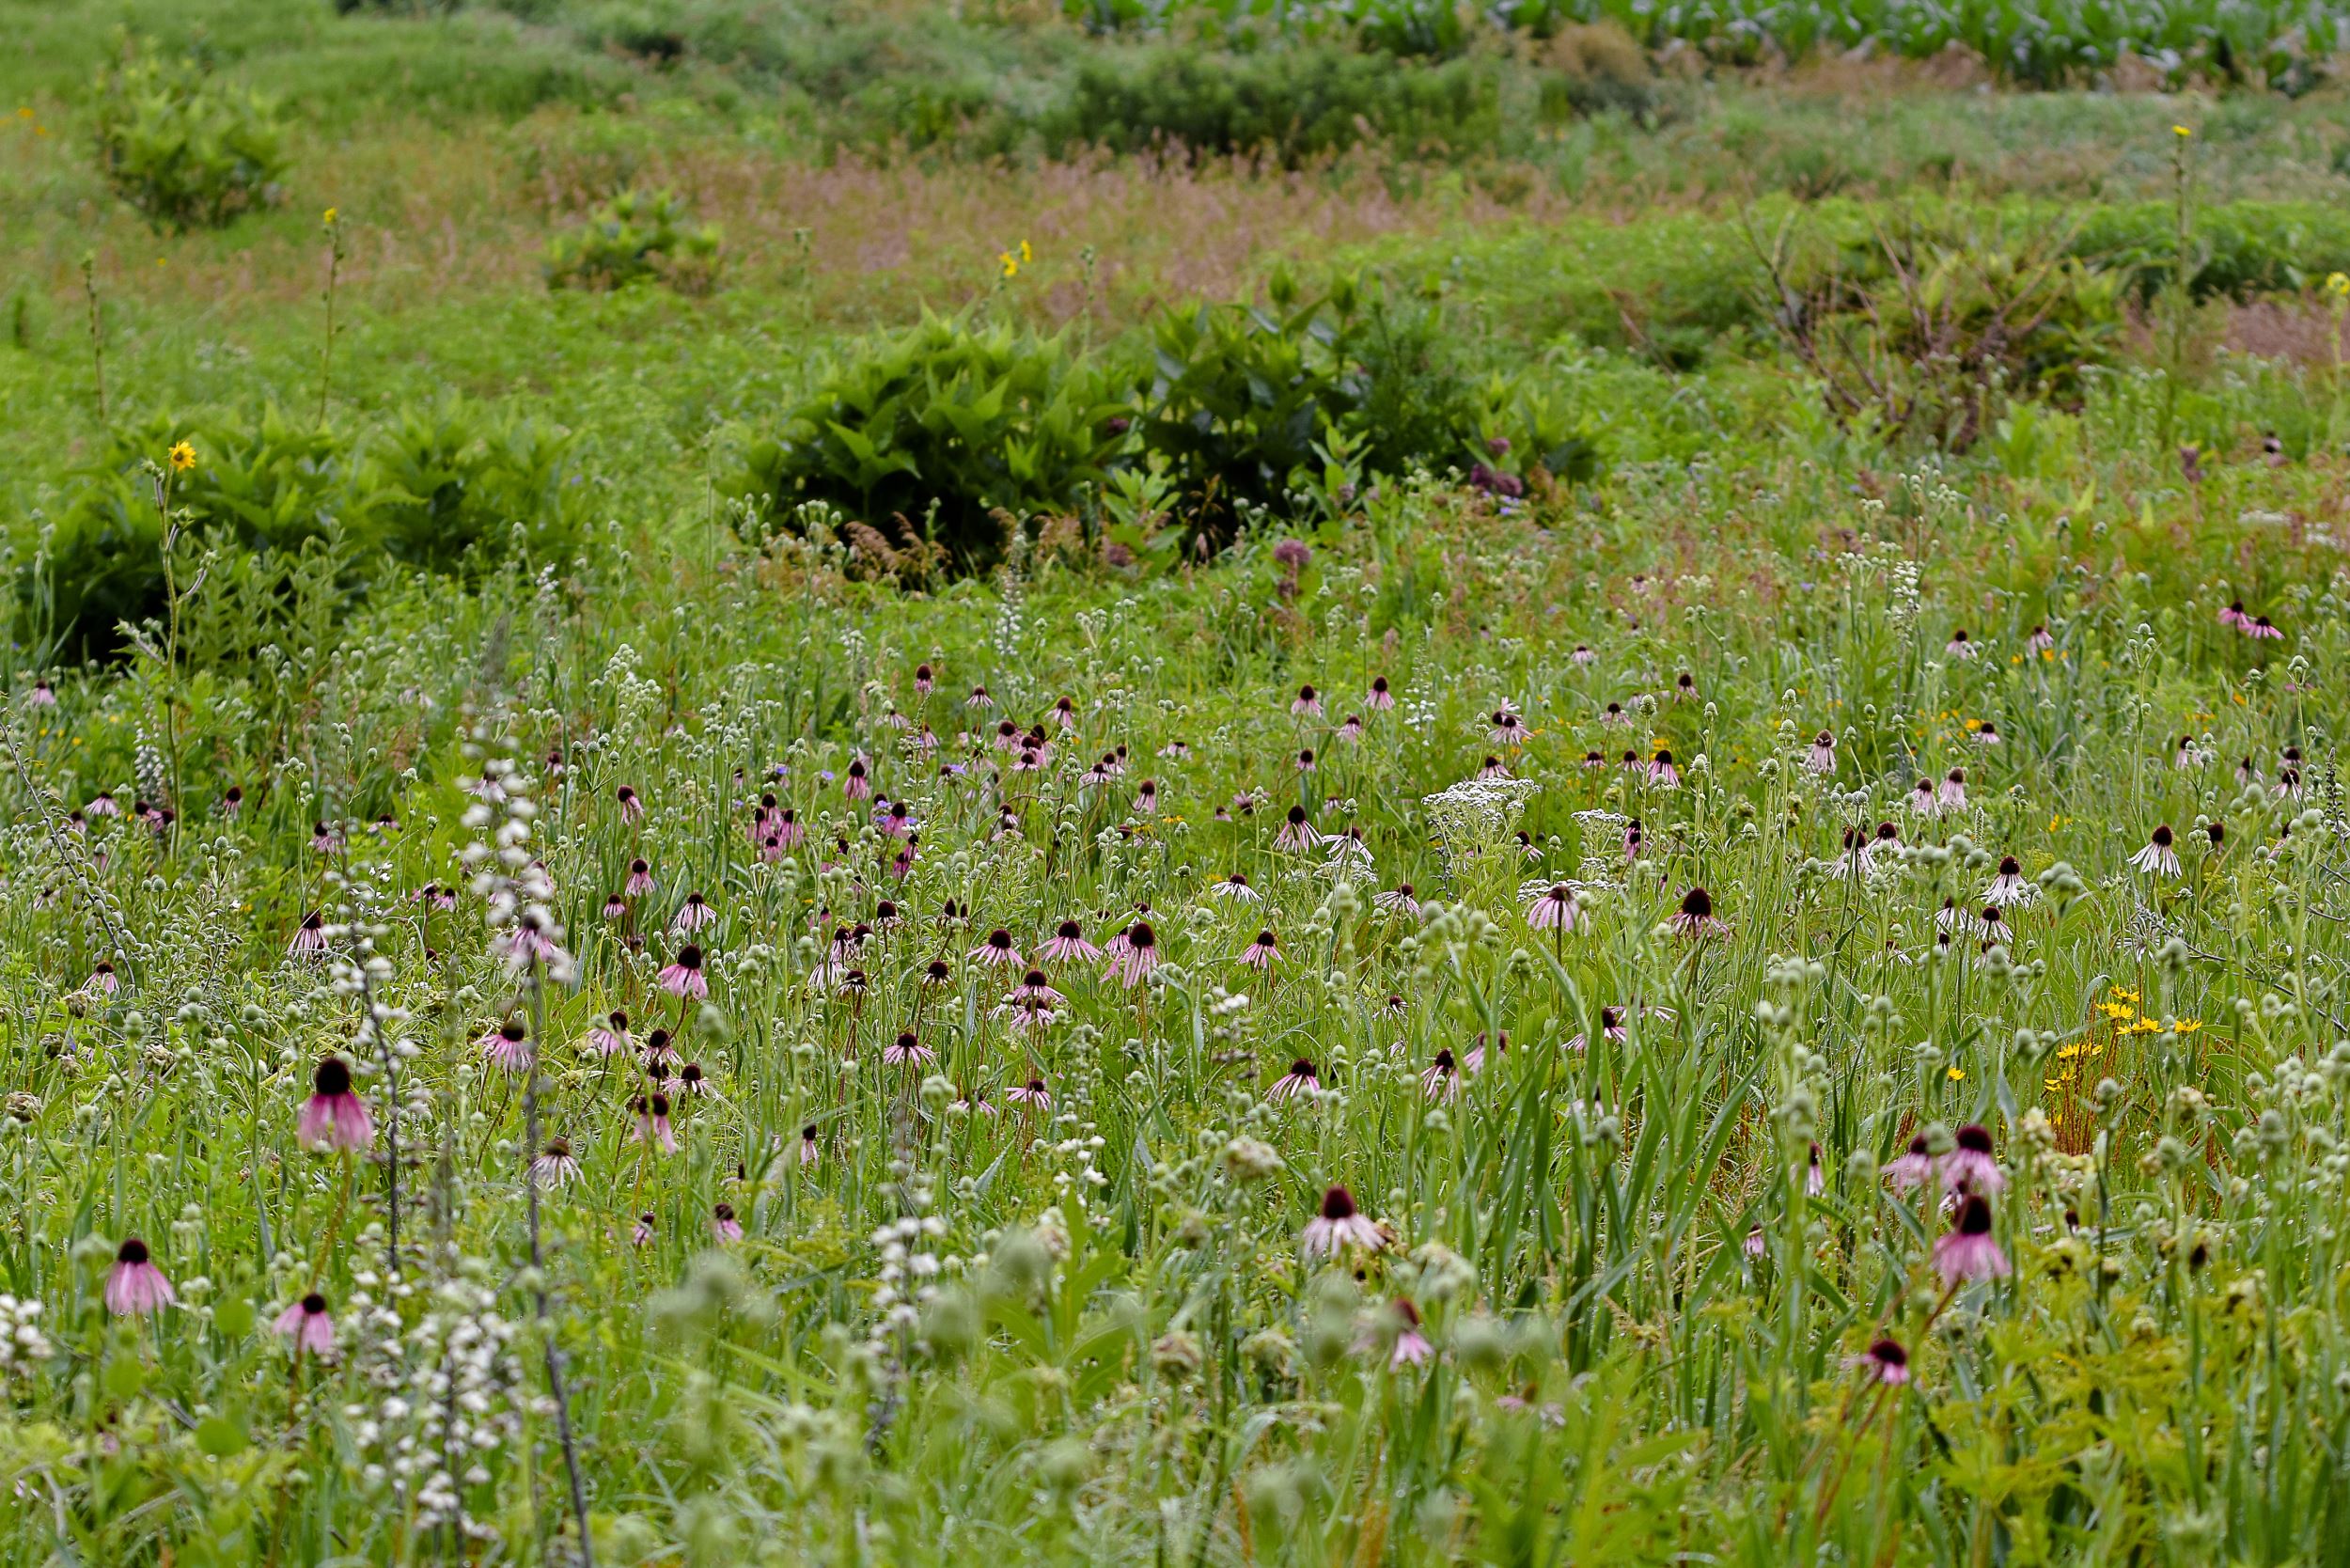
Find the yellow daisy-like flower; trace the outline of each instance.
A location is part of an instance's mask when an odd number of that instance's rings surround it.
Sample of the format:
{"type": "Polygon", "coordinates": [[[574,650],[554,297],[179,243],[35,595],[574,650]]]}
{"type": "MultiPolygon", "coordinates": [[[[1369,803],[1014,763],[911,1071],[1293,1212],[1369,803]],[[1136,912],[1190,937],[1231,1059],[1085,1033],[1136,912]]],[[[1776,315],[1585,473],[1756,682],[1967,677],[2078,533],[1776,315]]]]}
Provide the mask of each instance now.
{"type": "Polygon", "coordinates": [[[2350,274],[2339,271],[2329,274],[2326,281],[2326,288],[2337,296],[2350,297],[2350,274]]]}
{"type": "Polygon", "coordinates": [[[2162,1025],[2153,1018],[2141,1017],[2130,1026],[2127,1032],[2141,1034],[2158,1033],[2162,1031],[2162,1025]]]}
{"type": "Polygon", "coordinates": [[[182,472],[192,469],[197,461],[196,451],[192,444],[182,439],[169,449],[168,460],[173,470],[182,472]]]}
{"type": "Polygon", "coordinates": [[[2125,1022],[2134,1016],[2134,1009],[2123,1003],[2108,1001],[2100,1005],[2100,1010],[2108,1020],[2119,1022],[2125,1022]]]}
{"type": "Polygon", "coordinates": [[[1010,251],[999,252],[999,260],[1002,270],[1002,276],[1007,279],[1016,276],[1020,266],[1020,260],[1010,251]]]}
{"type": "Polygon", "coordinates": [[[2182,124],[2174,124],[2171,129],[2176,136],[2183,139],[2192,138],[2193,133],[2191,129],[2182,124]]]}
{"type": "Polygon", "coordinates": [[[2116,985],[2108,987],[2111,998],[2135,1004],[2141,999],[2140,992],[2116,985]]]}
{"type": "Polygon", "coordinates": [[[2179,1034],[2189,1034],[2200,1031],[2202,1027],[2201,1019],[2182,1018],[2173,1021],[2172,1032],[2179,1034]]]}
{"type": "Polygon", "coordinates": [[[1025,264],[1033,261],[1033,252],[1028,242],[1024,239],[1019,244],[1019,259],[1025,264]]]}
{"type": "Polygon", "coordinates": [[[1963,1081],[1966,1077],[1966,1071],[1952,1064],[1946,1070],[1948,1078],[1953,1082],[1963,1081]]]}
{"type": "Polygon", "coordinates": [[[322,220],[323,225],[330,227],[337,223],[338,215],[338,208],[331,206],[324,210],[322,220]]]}

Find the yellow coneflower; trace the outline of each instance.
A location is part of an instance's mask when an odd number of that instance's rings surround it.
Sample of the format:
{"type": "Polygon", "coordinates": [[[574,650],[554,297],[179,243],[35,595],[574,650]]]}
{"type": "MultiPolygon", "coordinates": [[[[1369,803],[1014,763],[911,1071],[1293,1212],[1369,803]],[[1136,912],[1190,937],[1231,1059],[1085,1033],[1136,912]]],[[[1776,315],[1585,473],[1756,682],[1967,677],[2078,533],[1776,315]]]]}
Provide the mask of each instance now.
{"type": "Polygon", "coordinates": [[[2172,1032],[2178,1034],[2189,1034],[2200,1031],[2202,1027],[2201,1020],[2189,1018],[2175,1019],[2172,1025],[2172,1032]]]}
{"type": "Polygon", "coordinates": [[[168,460],[173,470],[182,472],[192,469],[197,461],[196,450],[190,442],[181,439],[169,449],[168,460]]]}

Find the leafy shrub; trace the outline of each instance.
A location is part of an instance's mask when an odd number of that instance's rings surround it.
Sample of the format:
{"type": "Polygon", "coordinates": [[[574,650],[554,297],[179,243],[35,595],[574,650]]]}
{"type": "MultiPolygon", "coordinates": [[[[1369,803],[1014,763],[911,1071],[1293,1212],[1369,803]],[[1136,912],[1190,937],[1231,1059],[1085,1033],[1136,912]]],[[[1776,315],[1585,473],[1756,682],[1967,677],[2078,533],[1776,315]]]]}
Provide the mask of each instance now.
{"type": "Polygon", "coordinates": [[[358,492],[372,538],[393,560],[428,571],[478,572],[515,552],[541,562],[573,553],[580,542],[584,494],[571,467],[574,440],[569,432],[545,422],[486,410],[451,398],[430,409],[408,409],[368,445],[358,476],[358,492]]]}
{"type": "Polygon", "coordinates": [[[1120,441],[1126,411],[1111,377],[1075,356],[1063,337],[1043,337],[961,317],[928,316],[916,327],[874,345],[831,372],[814,395],[789,415],[779,434],[751,447],[742,488],[760,498],[760,518],[773,524],[807,502],[824,501],[864,520],[925,519],[934,505],[934,540],[965,570],[992,565],[1001,546],[1001,527],[990,514],[998,507],[1017,512],[1073,510],[1120,441]]]}
{"type": "Polygon", "coordinates": [[[2044,397],[2063,407],[2078,405],[2083,368],[2110,363],[2122,321],[2123,274],[2099,272],[2069,254],[2072,229],[2055,220],[1967,222],[1950,213],[1925,219],[1914,214],[1825,260],[1790,256],[1784,246],[1768,262],[1775,322],[1789,349],[1820,384],[1830,408],[1841,418],[1864,420],[1891,436],[1912,435],[1961,451],[1988,431],[2009,395],[2044,397]]]}
{"type": "Polygon", "coordinates": [[[1617,22],[1605,20],[1591,24],[1567,24],[1538,46],[1536,57],[1543,69],[1539,95],[1544,118],[1553,120],[1613,111],[1638,117],[1653,116],[1661,102],[1655,78],[1643,50],[1617,22]]]}
{"type": "MultiPolygon", "coordinates": [[[[2189,287],[2197,297],[2243,298],[2261,291],[2296,291],[2335,271],[2350,270],[2350,216],[2335,206],[2311,202],[2245,202],[2202,207],[2194,214],[2189,253],[2189,287]]],[[[2144,202],[2095,208],[2080,223],[2070,246],[2071,254],[2106,271],[2122,274],[2132,296],[2145,302],[2172,281],[2176,258],[2175,211],[2168,202],[2144,202]]]]}
{"type": "MultiPolygon", "coordinates": [[[[444,572],[478,570],[503,557],[518,535],[533,558],[553,558],[577,546],[580,508],[569,476],[570,436],[528,420],[513,420],[451,400],[431,411],[405,411],[392,427],[361,445],[298,422],[272,405],[255,420],[149,421],[115,433],[101,455],[73,477],[66,503],[48,522],[46,545],[24,571],[18,600],[37,605],[41,624],[19,628],[26,636],[47,635],[73,657],[108,657],[118,650],[118,624],[162,619],[168,609],[160,525],[149,467],[184,438],[196,453],[194,466],[173,476],[169,500],[196,545],[220,551],[226,569],[258,564],[260,576],[321,546],[335,555],[344,607],[364,598],[370,579],[388,564],[444,572]]],[[[257,647],[275,630],[270,617],[256,615],[249,646],[257,647]]]]}
{"type": "Polygon", "coordinates": [[[1330,44],[1300,44],[1252,55],[1211,53],[1178,47],[1154,47],[1086,62],[1076,71],[1065,102],[1042,120],[1046,142],[1058,148],[1089,143],[1123,152],[1167,142],[1202,153],[1268,152],[1289,165],[1359,144],[1368,132],[1415,149],[1432,144],[1465,148],[1488,144],[1500,133],[1496,63],[1482,57],[1429,63],[1404,62],[1330,44]]]}
{"type": "Polygon", "coordinates": [[[161,61],[126,35],[117,60],[100,77],[97,91],[97,150],[101,170],[118,195],[138,209],[158,229],[222,226],[245,211],[274,202],[287,162],[276,108],[269,99],[220,83],[194,60],[161,61]]]}
{"type": "Polygon", "coordinates": [[[549,287],[608,290],[652,278],[664,281],[683,292],[697,294],[709,291],[717,280],[721,237],[716,225],[696,225],[675,193],[628,190],[613,197],[577,229],[550,242],[544,264],[549,287]]]}
{"type": "Polygon", "coordinates": [[[1152,326],[1153,375],[1137,431],[1146,449],[1162,456],[1210,531],[1222,535],[1239,505],[1277,505],[1334,431],[1342,436],[1371,471],[1396,473],[1418,463],[1438,468],[1457,458],[1465,467],[1474,460],[1479,411],[1470,386],[1449,353],[1434,306],[1396,302],[1344,276],[1325,295],[1302,300],[1287,283],[1277,283],[1272,307],[1200,306],[1166,314],[1152,326]]]}

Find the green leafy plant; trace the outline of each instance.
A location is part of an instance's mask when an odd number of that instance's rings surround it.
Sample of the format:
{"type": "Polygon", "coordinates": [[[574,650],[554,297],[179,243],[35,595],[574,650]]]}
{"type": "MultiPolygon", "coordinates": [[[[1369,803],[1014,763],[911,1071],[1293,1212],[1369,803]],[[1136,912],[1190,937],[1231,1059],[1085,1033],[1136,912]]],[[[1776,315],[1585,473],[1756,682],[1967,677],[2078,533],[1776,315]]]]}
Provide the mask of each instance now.
{"type": "Polygon", "coordinates": [[[573,231],[556,237],[547,247],[543,268],[550,287],[607,290],[646,280],[659,280],[687,294],[706,293],[716,286],[720,267],[721,231],[714,224],[697,224],[675,192],[631,190],[614,196],[573,231]]]}
{"type": "Polygon", "coordinates": [[[584,492],[572,466],[574,437],[551,422],[491,411],[450,398],[431,408],[409,408],[368,444],[356,478],[372,536],[394,561],[433,572],[475,573],[518,553],[542,562],[569,555],[579,544],[584,492]]]}
{"type": "Polygon", "coordinates": [[[758,497],[757,516],[771,524],[809,501],[824,501],[865,520],[931,517],[936,541],[964,570],[984,569],[997,557],[1003,529],[992,513],[1065,511],[1076,507],[1088,485],[1100,481],[1123,435],[1128,410],[1113,375],[1079,357],[1063,336],[1042,337],[1000,323],[930,315],[914,328],[873,345],[836,368],[810,398],[786,416],[779,433],[751,446],[742,489],[758,497]]]}
{"type": "Polygon", "coordinates": [[[113,189],[161,230],[222,226],[245,212],[275,202],[288,163],[282,127],[274,103],[258,93],[222,83],[196,59],[158,59],[149,47],[125,34],[117,57],[100,76],[96,93],[96,139],[99,166],[113,189]]]}
{"type": "Polygon", "coordinates": [[[1166,314],[1152,326],[1153,372],[1137,431],[1145,447],[1167,458],[1196,515],[1196,527],[1220,539],[1229,537],[1236,508],[1281,504],[1299,478],[1324,466],[1322,445],[1334,429],[1354,438],[1353,449],[1366,471],[1397,474],[1417,463],[1441,467],[1458,458],[1465,467],[1480,423],[1476,397],[1444,340],[1440,311],[1430,302],[1392,299],[1386,290],[1345,274],[1325,293],[1306,297],[1287,279],[1277,279],[1267,306],[1200,306],[1166,314]]]}

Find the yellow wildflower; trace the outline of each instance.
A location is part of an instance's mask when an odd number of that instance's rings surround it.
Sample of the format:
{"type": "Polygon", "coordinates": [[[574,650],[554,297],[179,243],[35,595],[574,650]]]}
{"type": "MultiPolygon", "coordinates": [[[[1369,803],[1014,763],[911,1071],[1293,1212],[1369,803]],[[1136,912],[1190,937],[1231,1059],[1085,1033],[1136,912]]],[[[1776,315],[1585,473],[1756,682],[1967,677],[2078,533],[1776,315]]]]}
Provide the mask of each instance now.
{"type": "Polygon", "coordinates": [[[325,227],[331,227],[337,222],[338,209],[330,205],[323,212],[322,222],[325,227]]]}
{"type": "Polygon", "coordinates": [[[2189,1034],[2200,1031],[2202,1026],[2201,1020],[2189,1018],[2175,1019],[2172,1025],[2172,1032],[2179,1034],[2189,1034]]]}
{"type": "Polygon", "coordinates": [[[2174,135],[2182,139],[2191,138],[2193,133],[2191,129],[2182,124],[2173,124],[2172,129],[2174,135]]]}
{"type": "Polygon", "coordinates": [[[1002,276],[1007,279],[1016,276],[1020,266],[1020,260],[1010,251],[999,252],[999,262],[1002,268],[1002,276]]]}
{"type": "Polygon", "coordinates": [[[2338,271],[2330,274],[2326,280],[2326,287],[2328,291],[2338,296],[2350,297],[2350,274],[2338,271]]]}
{"type": "Polygon", "coordinates": [[[183,439],[169,448],[168,461],[173,470],[182,472],[192,469],[196,463],[196,453],[191,443],[183,439]]]}
{"type": "Polygon", "coordinates": [[[1946,1070],[1948,1078],[1953,1082],[1963,1081],[1966,1075],[1964,1070],[1955,1065],[1951,1065],[1946,1070]]]}
{"type": "Polygon", "coordinates": [[[1026,264],[1033,261],[1033,252],[1028,242],[1024,239],[1019,244],[1019,258],[1022,263],[1026,264]]]}

